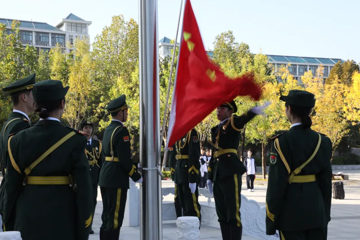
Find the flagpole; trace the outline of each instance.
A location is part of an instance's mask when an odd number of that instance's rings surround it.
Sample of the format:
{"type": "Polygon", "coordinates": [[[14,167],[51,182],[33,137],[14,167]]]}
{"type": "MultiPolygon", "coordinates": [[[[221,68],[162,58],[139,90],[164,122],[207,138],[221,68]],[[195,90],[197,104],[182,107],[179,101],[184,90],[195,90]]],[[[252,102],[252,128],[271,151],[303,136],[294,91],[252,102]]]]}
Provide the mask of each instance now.
{"type": "Polygon", "coordinates": [[[144,181],[141,185],[141,205],[140,232],[142,240],[157,240],[162,239],[162,235],[161,182],[160,170],[158,163],[160,156],[160,135],[159,94],[158,49],[157,0],[139,0],[139,66],[140,88],[140,159],[144,181]]]}
{"type": "MultiPolygon", "coordinates": [[[[177,27],[176,36],[173,49],[173,53],[171,65],[169,80],[169,84],[168,85],[166,102],[164,114],[162,129],[161,134],[161,141],[163,141],[163,138],[165,130],[166,118],[168,107],[168,103],[170,92],[171,83],[172,79],[172,74],[174,66],[174,61],[176,53],[176,48],[178,36],[179,28],[180,27],[181,15],[183,4],[183,0],[181,0],[181,2],[179,14],[178,23],[177,27]]],[[[163,169],[165,169],[167,161],[168,149],[167,143],[165,141],[164,146],[164,157],[162,167],[163,165],[163,169]]],[[[180,46],[179,49],[178,59],[179,61],[180,53],[180,46]]],[[[180,38],[180,44],[178,45],[181,45],[181,40],[180,38]]],[[[175,77],[175,82],[176,80],[176,75],[175,77]]]]}

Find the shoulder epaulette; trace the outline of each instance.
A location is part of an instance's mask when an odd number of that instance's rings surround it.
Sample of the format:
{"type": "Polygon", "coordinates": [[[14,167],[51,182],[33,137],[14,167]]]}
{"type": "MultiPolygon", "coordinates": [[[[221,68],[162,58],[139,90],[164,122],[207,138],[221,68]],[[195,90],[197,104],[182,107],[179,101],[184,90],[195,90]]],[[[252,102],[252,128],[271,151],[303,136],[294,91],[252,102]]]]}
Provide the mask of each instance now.
{"type": "Polygon", "coordinates": [[[78,130],[75,129],[68,126],[65,127],[69,129],[70,129],[70,130],[75,132],[81,135],[86,135],[86,133],[82,131],[78,130]]]}
{"type": "Polygon", "coordinates": [[[280,132],[282,133],[278,134],[271,138],[271,140],[274,140],[280,136],[287,132],[288,131],[283,131],[285,132],[280,132]]]}

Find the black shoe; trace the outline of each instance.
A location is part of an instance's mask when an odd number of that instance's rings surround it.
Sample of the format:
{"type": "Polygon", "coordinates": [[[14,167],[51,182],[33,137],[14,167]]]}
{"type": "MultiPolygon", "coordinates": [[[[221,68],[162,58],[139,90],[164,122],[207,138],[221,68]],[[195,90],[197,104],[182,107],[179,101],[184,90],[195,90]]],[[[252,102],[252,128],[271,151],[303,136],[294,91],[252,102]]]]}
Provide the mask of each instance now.
{"type": "Polygon", "coordinates": [[[89,233],[90,234],[94,234],[94,231],[91,229],[89,233]]]}

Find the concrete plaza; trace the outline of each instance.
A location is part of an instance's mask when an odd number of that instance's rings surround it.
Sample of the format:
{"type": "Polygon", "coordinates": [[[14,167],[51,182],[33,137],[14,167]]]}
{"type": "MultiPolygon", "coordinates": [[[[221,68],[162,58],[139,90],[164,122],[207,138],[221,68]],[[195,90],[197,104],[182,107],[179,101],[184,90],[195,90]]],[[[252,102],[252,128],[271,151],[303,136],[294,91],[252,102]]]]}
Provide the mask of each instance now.
{"type": "MultiPolygon", "coordinates": [[[[360,170],[348,170],[343,173],[348,174],[350,180],[346,181],[343,181],[345,185],[345,199],[343,200],[332,199],[332,206],[331,215],[332,219],[329,225],[328,232],[328,239],[349,240],[360,240],[360,170]]],[[[261,206],[265,206],[266,188],[266,181],[256,181],[255,186],[255,192],[248,192],[246,189],[245,178],[243,178],[242,190],[242,194],[248,198],[257,201],[261,206]]],[[[90,235],[89,239],[92,240],[99,239],[99,230],[101,223],[102,202],[99,190],[98,202],[94,219],[93,228],[96,234],[90,235]]],[[[124,227],[121,229],[120,240],[135,240],[140,239],[140,227],[124,227]]],[[[177,239],[176,230],[177,232],[175,221],[168,221],[163,224],[163,240],[177,239]]],[[[200,235],[200,239],[222,239],[220,229],[210,227],[202,226],[200,235]]],[[[166,180],[162,183],[164,187],[172,186],[173,182],[166,180]]],[[[247,240],[258,239],[253,237],[243,236],[242,239],[247,240]]],[[[163,200],[167,201],[170,196],[168,196],[163,200]]],[[[200,201],[206,201],[205,198],[200,201]]]]}

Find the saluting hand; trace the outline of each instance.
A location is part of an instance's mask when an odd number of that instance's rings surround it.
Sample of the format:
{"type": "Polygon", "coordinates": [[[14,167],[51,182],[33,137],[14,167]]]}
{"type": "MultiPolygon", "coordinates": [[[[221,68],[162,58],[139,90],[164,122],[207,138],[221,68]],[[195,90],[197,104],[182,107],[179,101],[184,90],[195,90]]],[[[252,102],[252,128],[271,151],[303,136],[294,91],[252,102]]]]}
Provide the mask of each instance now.
{"type": "Polygon", "coordinates": [[[250,110],[254,113],[260,115],[266,115],[264,111],[265,111],[265,110],[271,103],[272,102],[268,101],[266,102],[261,106],[254,107],[250,110]]]}

